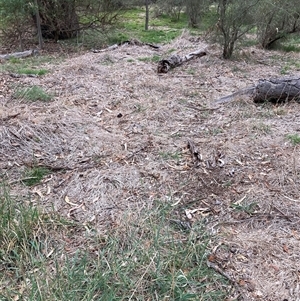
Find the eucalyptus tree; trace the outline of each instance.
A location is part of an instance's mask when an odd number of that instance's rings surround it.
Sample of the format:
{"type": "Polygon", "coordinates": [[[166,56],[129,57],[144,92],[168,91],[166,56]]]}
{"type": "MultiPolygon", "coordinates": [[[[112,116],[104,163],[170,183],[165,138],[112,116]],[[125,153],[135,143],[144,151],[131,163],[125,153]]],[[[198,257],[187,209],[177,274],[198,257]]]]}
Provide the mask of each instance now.
{"type": "Polygon", "coordinates": [[[263,48],[267,49],[272,47],[276,42],[284,38],[293,33],[300,32],[300,9],[299,0],[264,0],[259,3],[259,9],[257,10],[256,19],[258,38],[259,42],[263,48]]]}
{"type": "Polygon", "coordinates": [[[12,40],[18,40],[21,50],[24,50],[24,35],[28,29],[28,23],[29,19],[28,12],[30,9],[30,3],[26,0],[0,0],[0,29],[2,36],[6,37],[11,37],[12,40]]]}
{"type": "Polygon", "coordinates": [[[0,33],[2,34],[4,43],[18,40],[21,48],[23,51],[25,38],[30,38],[37,34],[40,47],[43,45],[43,39],[51,39],[58,40],[71,38],[76,36],[80,31],[88,29],[104,29],[105,25],[110,25],[116,21],[117,17],[121,10],[129,0],[0,0],[0,33]]]}
{"type": "Polygon", "coordinates": [[[185,0],[186,11],[188,19],[188,25],[195,28],[200,26],[201,19],[205,13],[206,12],[208,11],[210,1],[208,0],[185,0]]]}
{"type": "Polygon", "coordinates": [[[223,58],[228,59],[232,56],[236,42],[241,38],[248,32],[256,26],[255,21],[255,16],[259,2],[265,0],[218,0],[217,12],[219,17],[218,23],[216,25],[217,30],[221,38],[221,43],[223,47],[223,58]]]}
{"type": "Polygon", "coordinates": [[[157,0],[156,3],[156,8],[159,14],[165,14],[170,17],[172,21],[178,21],[180,18],[181,14],[185,9],[186,11],[186,0],[157,0]]]}

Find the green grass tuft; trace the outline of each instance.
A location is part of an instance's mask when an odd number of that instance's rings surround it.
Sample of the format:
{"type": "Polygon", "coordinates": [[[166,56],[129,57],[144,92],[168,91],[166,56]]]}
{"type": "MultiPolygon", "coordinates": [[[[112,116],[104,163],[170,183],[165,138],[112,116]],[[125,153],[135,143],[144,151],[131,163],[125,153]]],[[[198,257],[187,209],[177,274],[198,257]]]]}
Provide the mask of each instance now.
{"type": "Polygon", "coordinates": [[[47,168],[41,167],[37,166],[39,167],[34,167],[26,170],[25,173],[24,179],[21,181],[27,186],[32,186],[40,182],[44,177],[45,176],[49,174],[50,172],[47,168]]]}
{"type": "Polygon", "coordinates": [[[154,55],[151,57],[142,57],[138,58],[139,61],[148,62],[157,62],[162,58],[158,55],[154,55]]]}
{"type": "Polygon", "coordinates": [[[41,75],[45,75],[48,71],[45,69],[34,69],[22,68],[18,70],[17,73],[22,74],[29,74],[41,76],[41,75]]]}
{"type": "Polygon", "coordinates": [[[290,141],[292,144],[292,145],[296,146],[296,145],[300,144],[300,137],[297,133],[295,134],[291,134],[287,135],[287,137],[290,141]]]}
{"type": "Polygon", "coordinates": [[[14,96],[16,99],[20,99],[28,101],[51,101],[53,97],[53,96],[44,91],[41,87],[37,86],[33,86],[31,87],[23,88],[19,88],[14,92],[14,96]]]}

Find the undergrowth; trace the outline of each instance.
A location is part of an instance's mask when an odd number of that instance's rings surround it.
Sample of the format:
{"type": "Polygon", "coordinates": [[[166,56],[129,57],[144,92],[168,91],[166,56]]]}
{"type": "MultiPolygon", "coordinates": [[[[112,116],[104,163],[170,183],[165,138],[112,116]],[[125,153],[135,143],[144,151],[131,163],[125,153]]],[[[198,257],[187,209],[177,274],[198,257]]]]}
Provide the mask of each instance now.
{"type": "Polygon", "coordinates": [[[30,300],[34,301],[51,300],[196,300],[221,300],[226,296],[226,282],[206,265],[207,248],[210,240],[201,222],[190,228],[183,227],[181,223],[171,223],[172,208],[165,204],[158,203],[149,211],[136,215],[126,214],[119,225],[111,228],[104,234],[100,235],[89,225],[82,225],[65,219],[53,213],[43,213],[28,200],[24,201],[12,196],[3,184],[0,193],[0,213],[2,217],[0,227],[0,243],[1,247],[0,258],[0,300],[30,300]]]}
{"type": "Polygon", "coordinates": [[[38,56],[22,58],[17,58],[13,57],[8,60],[4,62],[0,66],[0,72],[6,72],[19,74],[23,74],[40,76],[44,75],[49,72],[48,71],[47,69],[41,67],[42,65],[50,63],[59,63],[64,58],[57,58],[46,55],[38,55],[38,56]]]}

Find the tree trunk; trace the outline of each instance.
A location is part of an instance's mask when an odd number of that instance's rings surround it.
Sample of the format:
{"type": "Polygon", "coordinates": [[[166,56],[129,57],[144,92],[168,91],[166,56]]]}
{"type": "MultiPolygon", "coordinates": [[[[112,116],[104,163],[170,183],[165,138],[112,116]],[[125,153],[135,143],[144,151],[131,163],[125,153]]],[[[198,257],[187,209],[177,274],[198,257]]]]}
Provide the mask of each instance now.
{"type": "Polygon", "coordinates": [[[149,0],[145,0],[145,6],[146,10],[145,19],[145,29],[147,32],[149,25],[149,0]]]}
{"type": "Polygon", "coordinates": [[[42,49],[43,47],[43,40],[41,26],[41,21],[39,11],[38,4],[38,0],[35,0],[35,5],[36,13],[35,11],[36,16],[36,20],[37,32],[38,36],[39,48],[42,49]]]}

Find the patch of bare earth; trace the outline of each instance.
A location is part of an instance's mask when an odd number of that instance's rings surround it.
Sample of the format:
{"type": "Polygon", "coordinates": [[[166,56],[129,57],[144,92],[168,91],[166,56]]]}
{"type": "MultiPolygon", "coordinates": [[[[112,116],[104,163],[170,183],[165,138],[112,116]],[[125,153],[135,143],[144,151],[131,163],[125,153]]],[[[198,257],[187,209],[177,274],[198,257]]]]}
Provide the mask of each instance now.
{"type": "MultiPolygon", "coordinates": [[[[35,202],[46,209],[54,210],[70,218],[95,227],[101,232],[119,225],[124,212],[136,214],[145,208],[150,208],[155,200],[173,204],[181,218],[192,222],[205,216],[209,231],[219,236],[218,242],[211,246],[210,262],[226,274],[233,284],[232,295],[240,300],[298,300],[300,293],[300,199],[299,146],[293,146],[286,136],[300,131],[299,104],[293,102],[282,105],[255,105],[248,97],[238,98],[233,102],[211,110],[213,100],[242,88],[253,85],[261,78],[277,77],[288,59],[299,60],[299,54],[270,53],[254,48],[243,52],[238,61],[224,61],[219,58],[219,49],[209,46],[207,56],[187,63],[162,76],[156,74],[156,64],[149,60],[155,55],[168,56],[168,50],[175,49],[183,55],[208,45],[194,42],[183,34],[181,38],[157,51],[147,46],[123,46],[117,50],[94,54],[88,53],[68,60],[58,66],[51,67],[51,73],[42,77],[13,79],[3,74],[0,85],[2,91],[0,107],[0,169],[15,195],[26,197],[30,194],[35,202]],[[56,96],[54,101],[49,103],[30,103],[12,98],[9,88],[15,85],[39,85],[56,96]],[[35,166],[45,166],[52,172],[40,184],[29,188],[21,184],[25,169],[35,166]],[[190,142],[196,149],[196,156],[187,148],[190,142]]],[[[299,76],[299,71],[291,67],[291,74],[299,76]]]]}

